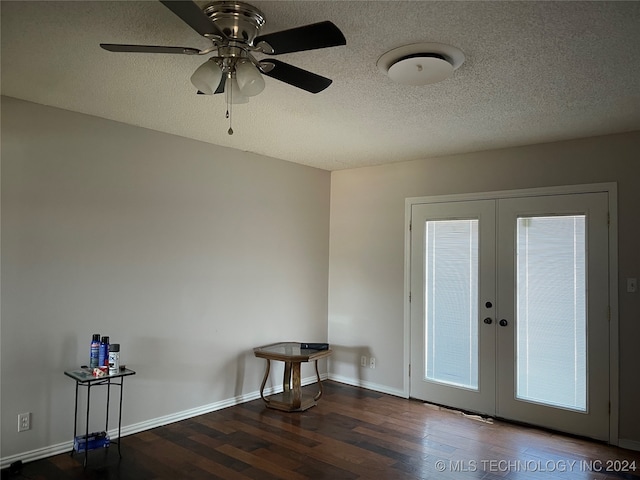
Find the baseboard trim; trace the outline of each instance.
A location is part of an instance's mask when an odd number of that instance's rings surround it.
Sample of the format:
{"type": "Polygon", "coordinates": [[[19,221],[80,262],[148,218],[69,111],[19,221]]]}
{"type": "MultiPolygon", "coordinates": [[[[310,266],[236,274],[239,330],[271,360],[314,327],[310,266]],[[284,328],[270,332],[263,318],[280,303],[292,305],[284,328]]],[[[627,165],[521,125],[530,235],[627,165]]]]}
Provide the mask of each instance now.
{"type": "MultiPolygon", "coordinates": [[[[198,407],[122,427],[121,432],[122,437],[126,436],[187,419],[258,399],[261,393],[257,390],[252,392],[198,407]]],[[[60,454],[72,452],[73,440],[12,455],[0,459],[0,469],[6,468],[16,461],[21,461],[25,463],[60,454]]],[[[265,396],[281,392],[284,387],[280,386],[265,388],[265,396]]],[[[309,385],[318,381],[314,375],[301,380],[301,385],[309,385]]],[[[108,433],[112,438],[117,436],[117,429],[111,429],[108,433]]],[[[320,375],[321,380],[326,380],[328,377],[326,373],[320,375]]]]}
{"type": "Polygon", "coordinates": [[[639,451],[640,451],[640,441],[633,440],[627,439],[619,439],[618,446],[618,447],[630,450],[639,451]]]}
{"type": "Polygon", "coordinates": [[[333,374],[328,375],[329,380],[333,380],[337,382],[347,384],[352,386],[361,387],[370,390],[403,398],[407,398],[407,397],[402,389],[394,389],[387,386],[370,382],[365,380],[352,378],[333,374]]]}
{"type": "Polygon", "coordinates": [[[67,452],[71,452],[73,445],[73,441],[68,441],[37,449],[4,457],[0,461],[0,468],[3,469],[10,466],[13,463],[17,461],[21,461],[25,463],[32,461],[67,452]]]}

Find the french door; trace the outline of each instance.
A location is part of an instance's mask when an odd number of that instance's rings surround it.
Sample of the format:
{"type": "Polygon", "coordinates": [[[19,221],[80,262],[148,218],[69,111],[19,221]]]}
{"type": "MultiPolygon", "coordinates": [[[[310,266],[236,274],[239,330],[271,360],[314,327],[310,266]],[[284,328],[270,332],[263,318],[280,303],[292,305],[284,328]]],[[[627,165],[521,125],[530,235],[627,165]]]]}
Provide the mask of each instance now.
{"type": "Polygon", "coordinates": [[[608,193],[602,192],[414,204],[411,208],[410,396],[461,409],[514,420],[605,440],[609,438],[609,376],[608,193]]]}

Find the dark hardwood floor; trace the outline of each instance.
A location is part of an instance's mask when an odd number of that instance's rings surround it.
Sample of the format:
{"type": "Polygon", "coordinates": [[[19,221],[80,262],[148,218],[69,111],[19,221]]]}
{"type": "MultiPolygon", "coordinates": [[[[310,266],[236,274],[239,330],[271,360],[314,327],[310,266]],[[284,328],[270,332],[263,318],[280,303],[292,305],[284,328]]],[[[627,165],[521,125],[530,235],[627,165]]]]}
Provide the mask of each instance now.
{"type": "Polygon", "coordinates": [[[55,479],[186,479],[261,480],[280,479],[293,480],[316,479],[458,479],[575,479],[594,480],[617,479],[640,479],[640,453],[546,431],[497,421],[491,424],[424,404],[333,382],[323,382],[325,392],[318,405],[303,413],[287,413],[266,409],[261,399],[122,438],[122,460],[114,448],[91,452],[86,470],[82,466],[82,456],[64,454],[25,464],[17,475],[4,470],[2,478],[55,479]]]}

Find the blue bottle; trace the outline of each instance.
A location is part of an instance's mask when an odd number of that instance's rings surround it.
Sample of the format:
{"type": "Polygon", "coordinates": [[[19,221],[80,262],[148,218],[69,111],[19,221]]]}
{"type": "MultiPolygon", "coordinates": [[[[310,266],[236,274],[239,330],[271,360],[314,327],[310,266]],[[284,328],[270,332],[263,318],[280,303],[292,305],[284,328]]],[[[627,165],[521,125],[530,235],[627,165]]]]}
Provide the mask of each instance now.
{"type": "Polygon", "coordinates": [[[101,367],[105,366],[108,367],[109,345],[109,336],[103,336],[100,343],[99,350],[98,366],[101,367]]]}
{"type": "Polygon", "coordinates": [[[93,334],[90,350],[90,362],[89,364],[91,369],[92,369],[98,366],[99,362],[100,338],[100,334],[93,334]]]}

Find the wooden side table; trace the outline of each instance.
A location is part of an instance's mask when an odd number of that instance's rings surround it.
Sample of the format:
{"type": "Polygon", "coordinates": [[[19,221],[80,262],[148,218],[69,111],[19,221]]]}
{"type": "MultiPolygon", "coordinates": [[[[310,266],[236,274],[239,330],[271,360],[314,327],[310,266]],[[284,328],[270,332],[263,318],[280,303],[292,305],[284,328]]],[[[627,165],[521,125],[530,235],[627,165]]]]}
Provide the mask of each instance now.
{"type": "Polygon", "coordinates": [[[303,411],[315,406],[322,394],[322,386],[318,369],[317,360],[330,356],[333,353],[331,349],[320,350],[301,348],[301,343],[293,342],[282,342],[254,348],[254,355],[259,358],[264,358],[267,362],[265,374],[260,389],[260,394],[267,407],[288,412],[303,411]],[[266,397],[264,395],[264,390],[270,371],[270,360],[284,361],[285,365],[283,383],[283,392],[266,397]],[[315,368],[319,390],[315,396],[303,395],[301,389],[301,363],[315,361],[315,368]]]}

